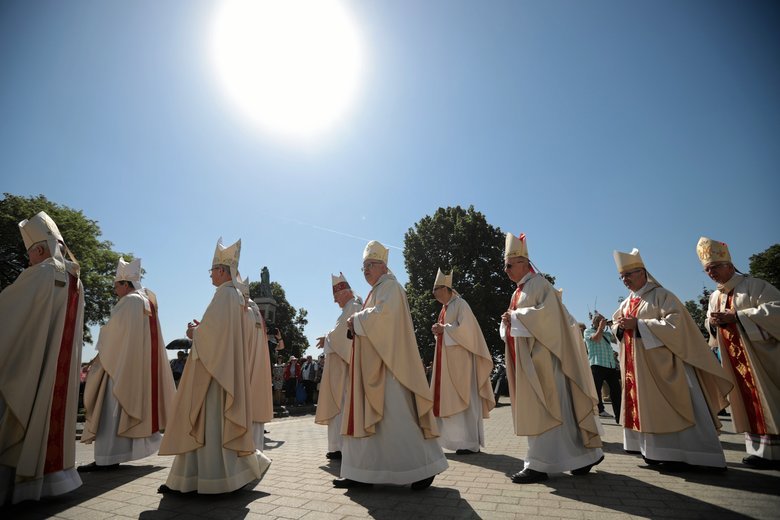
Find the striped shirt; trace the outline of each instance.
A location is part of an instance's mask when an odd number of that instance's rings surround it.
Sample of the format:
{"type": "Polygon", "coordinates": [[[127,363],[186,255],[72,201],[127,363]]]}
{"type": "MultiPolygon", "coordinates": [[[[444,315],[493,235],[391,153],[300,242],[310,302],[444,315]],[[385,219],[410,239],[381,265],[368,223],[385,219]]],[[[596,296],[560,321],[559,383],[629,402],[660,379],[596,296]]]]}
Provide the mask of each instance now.
{"type": "Polygon", "coordinates": [[[615,360],[614,351],[609,340],[615,341],[612,334],[606,327],[602,332],[602,337],[600,341],[596,341],[591,338],[597,333],[597,328],[591,327],[584,332],[584,339],[587,346],[589,365],[597,365],[609,368],[618,368],[615,360]]]}

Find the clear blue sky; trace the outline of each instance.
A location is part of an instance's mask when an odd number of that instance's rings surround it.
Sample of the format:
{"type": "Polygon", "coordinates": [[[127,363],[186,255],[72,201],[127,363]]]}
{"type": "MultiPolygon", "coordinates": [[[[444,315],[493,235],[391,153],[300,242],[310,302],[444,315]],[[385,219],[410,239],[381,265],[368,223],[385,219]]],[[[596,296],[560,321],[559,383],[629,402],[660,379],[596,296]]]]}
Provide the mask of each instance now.
{"type": "Polygon", "coordinates": [[[617,278],[611,250],[639,247],[651,272],[682,299],[694,299],[709,282],[694,255],[700,234],[728,242],[737,267],[747,269],[749,256],[780,241],[778,215],[780,148],[780,11],[776,2],[691,0],[645,1],[347,1],[362,41],[364,64],[362,85],[347,116],[320,138],[298,142],[261,131],[228,101],[207,50],[217,2],[193,1],[7,1],[0,3],[0,191],[23,195],[43,194],[55,202],[77,208],[99,222],[105,239],[143,259],[146,285],[158,293],[165,340],[181,336],[189,319],[200,317],[214,292],[207,273],[217,238],[244,240],[240,269],[256,281],[264,264],[295,306],[309,309],[309,341],[331,328],[339,312],[330,292],[330,274],[342,271],[361,295],[369,291],[359,271],[365,238],[391,245],[390,267],[406,282],[401,251],[405,231],[440,206],[472,205],[502,230],[527,233],[531,257],[542,269],[555,275],[570,311],[582,321],[597,298],[599,310],[611,313],[625,290],[617,278]]]}

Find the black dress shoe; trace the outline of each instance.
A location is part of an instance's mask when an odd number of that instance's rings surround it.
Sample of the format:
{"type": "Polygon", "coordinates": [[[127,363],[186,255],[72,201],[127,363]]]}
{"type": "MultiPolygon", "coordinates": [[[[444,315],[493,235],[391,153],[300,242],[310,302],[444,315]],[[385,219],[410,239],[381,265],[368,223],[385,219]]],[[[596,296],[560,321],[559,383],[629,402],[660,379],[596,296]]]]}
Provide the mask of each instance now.
{"type": "Polygon", "coordinates": [[[753,455],[742,458],[742,463],[756,469],[768,470],[773,469],[780,469],[780,461],[776,461],[760,457],[753,455]]]}
{"type": "Polygon", "coordinates": [[[662,461],[660,469],[665,472],[676,473],[688,471],[695,469],[692,465],[679,461],[662,461]]]}
{"type": "Polygon", "coordinates": [[[342,479],[334,479],[333,482],[335,488],[348,489],[359,488],[372,487],[374,484],[361,482],[346,478],[342,479]]]}
{"type": "Polygon", "coordinates": [[[652,466],[660,465],[663,461],[648,458],[644,456],[642,458],[647,465],[652,466]]]}
{"type": "Polygon", "coordinates": [[[97,465],[95,461],[89,464],[77,467],[77,471],[81,473],[96,472],[100,471],[113,470],[118,468],[120,464],[104,465],[97,465]]]}
{"type": "Polygon", "coordinates": [[[326,454],[326,458],[333,460],[338,460],[342,458],[342,452],[340,451],[335,451],[333,452],[327,452],[326,454]]]}
{"type": "Polygon", "coordinates": [[[411,489],[416,491],[423,490],[431,486],[435,476],[431,476],[431,477],[415,482],[411,484],[411,489]]]}
{"type": "Polygon", "coordinates": [[[549,478],[547,473],[537,471],[527,468],[519,472],[514,474],[511,478],[512,482],[520,484],[527,484],[545,481],[549,478]]]}
{"type": "Polygon", "coordinates": [[[456,452],[457,455],[466,455],[479,453],[479,450],[475,451],[470,450],[466,449],[460,449],[456,450],[456,452]]]}
{"type": "Polygon", "coordinates": [[[161,494],[181,495],[188,494],[177,490],[173,489],[169,487],[165,484],[164,484],[160,486],[159,487],[157,491],[157,492],[161,494]]]}
{"type": "Polygon", "coordinates": [[[593,467],[599,464],[604,460],[603,454],[597,461],[592,464],[579,468],[572,470],[571,473],[573,475],[583,475],[588,474],[593,467]]]}

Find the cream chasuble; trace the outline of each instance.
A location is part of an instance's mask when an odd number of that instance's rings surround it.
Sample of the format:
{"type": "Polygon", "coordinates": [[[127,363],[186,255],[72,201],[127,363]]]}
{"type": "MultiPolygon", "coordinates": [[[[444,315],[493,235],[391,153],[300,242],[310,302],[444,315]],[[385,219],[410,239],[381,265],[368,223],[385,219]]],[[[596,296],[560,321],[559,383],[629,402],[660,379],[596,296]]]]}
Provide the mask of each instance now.
{"type": "MultiPolygon", "coordinates": [[[[130,439],[143,439],[165,430],[167,421],[172,411],[175,388],[165,349],[165,344],[161,331],[155,298],[144,288],[122,297],[113,309],[110,320],[101,328],[97,346],[98,356],[88,375],[84,395],[86,422],[81,442],[88,443],[96,442],[96,458],[102,437],[99,432],[130,439]],[[105,425],[101,420],[102,408],[113,399],[118,402],[118,416],[105,425]],[[113,395],[106,395],[110,377],[113,395]]],[[[107,463],[113,464],[144,457],[153,454],[134,450],[135,456],[118,454],[107,463]]]]}
{"type": "Polygon", "coordinates": [[[749,453],[773,460],[780,460],[780,371],[780,290],[760,279],[735,274],[727,283],[720,287],[711,295],[707,317],[708,321],[711,312],[736,311],[738,323],[720,328],[711,328],[710,344],[719,346],[723,367],[734,379],[736,383],[728,398],[736,431],[752,434],[746,438],[749,453]],[[756,441],[761,445],[760,452],[751,449],[756,441]]]}
{"type": "Polygon", "coordinates": [[[77,275],[77,266],[66,261],[67,270],[59,269],[52,258],[24,270],[15,281],[0,293],[0,470],[0,504],[8,500],[15,502],[62,494],[81,486],[81,480],[75,469],[75,437],[83,327],[84,298],[82,285],[77,275]]]}
{"type": "Polygon", "coordinates": [[[601,424],[594,413],[598,401],[592,375],[580,333],[569,321],[569,314],[552,285],[542,275],[530,273],[519,283],[510,307],[512,318],[517,321],[522,332],[502,328],[502,336],[507,338],[506,358],[507,362],[507,373],[516,435],[538,436],[565,423],[562,405],[561,388],[566,388],[573,412],[573,418],[584,448],[598,448],[602,446],[600,435],[601,424]],[[562,386],[555,378],[556,369],[561,371],[567,383],[562,386]]]}
{"type": "Polygon", "coordinates": [[[721,426],[716,414],[725,406],[725,396],[733,386],[728,376],[708,347],[700,331],[683,305],[671,292],[651,281],[638,294],[639,301],[635,313],[629,313],[630,298],[624,300],[613,316],[613,321],[624,315],[634,315],[638,320],[638,330],[645,326],[660,344],[648,346],[649,337],[633,338],[633,349],[626,349],[626,334],[621,341],[620,361],[623,380],[623,406],[621,412],[621,424],[640,432],[657,434],[679,432],[696,424],[691,393],[681,361],[693,367],[711,416],[710,424],[717,430],[721,426]],[[626,380],[626,363],[634,366],[634,383],[626,380]],[[633,418],[626,424],[626,414],[633,413],[638,421],[638,427],[633,418]],[[627,352],[633,356],[633,360],[626,360],[627,352]],[[633,384],[635,391],[630,390],[633,384]]]}
{"type": "Polygon", "coordinates": [[[273,401],[270,356],[265,323],[258,307],[252,300],[248,300],[243,323],[247,345],[247,355],[249,373],[252,420],[254,424],[254,436],[256,448],[262,451],[264,440],[263,430],[264,424],[273,421],[273,401]]]}
{"type": "Polygon", "coordinates": [[[341,442],[342,408],[344,403],[347,386],[349,364],[352,346],[352,341],[347,338],[347,320],[355,313],[360,311],[362,307],[354,297],[344,305],[334,328],[325,335],[324,351],[325,355],[325,366],[321,382],[315,418],[316,424],[328,425],[328,452],[341,451],[341,442]]]}

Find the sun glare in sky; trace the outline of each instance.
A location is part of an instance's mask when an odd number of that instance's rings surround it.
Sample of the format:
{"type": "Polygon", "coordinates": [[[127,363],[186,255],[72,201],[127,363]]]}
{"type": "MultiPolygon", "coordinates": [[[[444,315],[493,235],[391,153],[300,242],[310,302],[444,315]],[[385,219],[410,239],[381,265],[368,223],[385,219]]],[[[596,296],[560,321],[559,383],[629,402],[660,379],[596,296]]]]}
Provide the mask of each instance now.
{"type": "Polygon", "coordinates": [[[345,6],[337,0],[226,0],[217,7],[212,40],[212,53],[219,80],[237,109],[268,132],[288,138],[311,139],[330,129],[345,116],[356,99],[360,87],[363,57],[360,39],[355,22],[345,6]]]}

